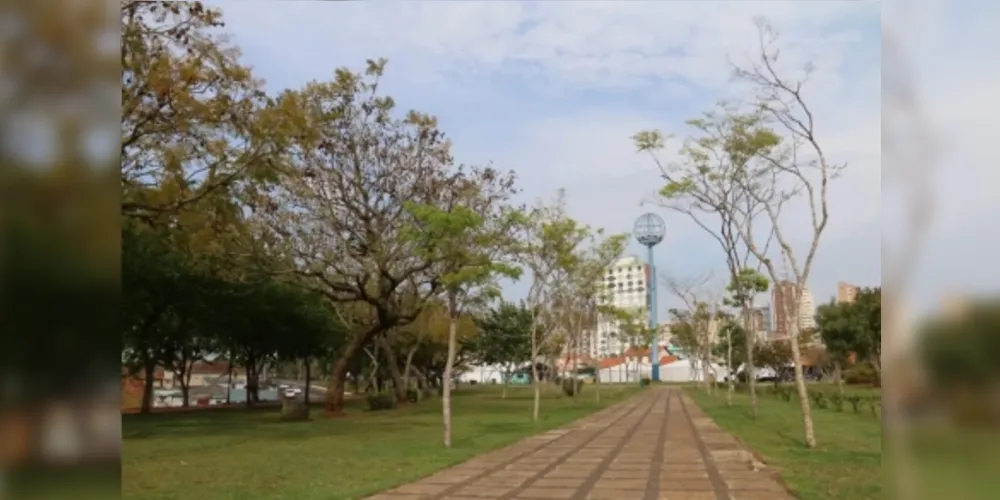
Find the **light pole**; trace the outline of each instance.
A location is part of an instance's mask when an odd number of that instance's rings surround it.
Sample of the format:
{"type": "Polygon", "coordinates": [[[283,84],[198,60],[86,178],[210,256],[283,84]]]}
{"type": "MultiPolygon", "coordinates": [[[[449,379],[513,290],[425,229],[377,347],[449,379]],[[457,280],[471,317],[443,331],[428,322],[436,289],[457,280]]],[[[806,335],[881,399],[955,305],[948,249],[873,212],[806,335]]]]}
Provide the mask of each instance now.
{"type": "Polygon", "coordinates": [[[653,335],[650,349],[651,375],[652,382],[659,381],[659,367],[658,344],[659,336],[657,316],[656,276],[653,247],[663,240],[665,233],[665,222],[661,217],[653,213],[647,213],[640,216],[635,223],[633,232],[638,242],[647,247],[647,253],[649,272],[647,279],[647,284],[649,292],[649,325],[653,335]]]}

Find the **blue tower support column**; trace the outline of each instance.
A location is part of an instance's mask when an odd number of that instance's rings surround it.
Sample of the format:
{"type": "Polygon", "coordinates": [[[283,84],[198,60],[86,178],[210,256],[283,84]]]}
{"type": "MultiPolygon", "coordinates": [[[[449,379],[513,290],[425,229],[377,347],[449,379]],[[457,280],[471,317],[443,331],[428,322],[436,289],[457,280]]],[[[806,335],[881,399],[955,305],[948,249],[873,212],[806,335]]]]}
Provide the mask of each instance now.
{"type": "Polygon", "coordinates": [[[657,314],[656,274],[654,260],[653,245],[648,245],[648,262],[649,268],[648,287],[650,296],[649,305],[649,324],[653,334],[650,351],[651,371],[651,380],[657,383],[660,379],[659,374],[659,361],[658,344],[659,336],[657,314]]]}

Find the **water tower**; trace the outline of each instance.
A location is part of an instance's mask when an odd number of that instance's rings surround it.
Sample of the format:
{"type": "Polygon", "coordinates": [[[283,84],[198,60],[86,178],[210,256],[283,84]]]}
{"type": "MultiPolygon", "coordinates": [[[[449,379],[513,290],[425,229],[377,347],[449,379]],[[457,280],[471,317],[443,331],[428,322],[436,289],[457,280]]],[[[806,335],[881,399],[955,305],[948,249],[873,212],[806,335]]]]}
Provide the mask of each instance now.
{"type": "Polygon", "coordinates": [[[642,215],[636,220],[633,232],[638,242],[647,247],[647,257],[649,269],[649,276],[647,277],[649,293],[649,325],[653,333],[650,350],[651,376],[652,381],[659,381],[659,361],[658,344],[659,336],[657,314],[656,274],[653,248],[663,240],[665,233],[665,222],[661,217],[653,213],[647,213],[642,215]]]}

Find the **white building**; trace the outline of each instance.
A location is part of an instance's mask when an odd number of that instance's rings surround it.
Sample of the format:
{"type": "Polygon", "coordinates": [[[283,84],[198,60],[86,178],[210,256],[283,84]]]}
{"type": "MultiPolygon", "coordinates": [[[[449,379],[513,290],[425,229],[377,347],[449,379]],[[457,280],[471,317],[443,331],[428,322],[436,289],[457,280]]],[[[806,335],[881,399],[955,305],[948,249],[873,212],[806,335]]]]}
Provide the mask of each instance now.
{"type": "MultiPolygon", "coordinates": [[[[600,303],[620,308],[633,310],[642,317],[648,316],[649,293],[648,287],[649,275],[649,266],[635,255],[621,258],[608,268],[601,287],[604,292],[598,299],[600,303]]],[[[619,354],[629,347],[626,339],[621,338],[620,333],[621,328],[617,321],[602,319],[598,323],[589,352],[592,357],[603,357],[619,354]]]]}
{"type": "MultiPolygon", "coordinates": [[[[598,380],[603,383],[626,383],[637,382],[643,378],[651,378],[652,366],[647,351],[641,356],[626,356],[609,359],[602,363],[602,367],[598,374],[598,380]]],[[[660,359],[659,380],[665,382],[699,382],[704,380],[704,372],[697,360],[686,358],[679,359],[673,356],[664,355],[660,359]]],[[[717,380],[724,380],[728,373],[724,365],[718,364],[713,364],[708,368],[717,380]]]]}

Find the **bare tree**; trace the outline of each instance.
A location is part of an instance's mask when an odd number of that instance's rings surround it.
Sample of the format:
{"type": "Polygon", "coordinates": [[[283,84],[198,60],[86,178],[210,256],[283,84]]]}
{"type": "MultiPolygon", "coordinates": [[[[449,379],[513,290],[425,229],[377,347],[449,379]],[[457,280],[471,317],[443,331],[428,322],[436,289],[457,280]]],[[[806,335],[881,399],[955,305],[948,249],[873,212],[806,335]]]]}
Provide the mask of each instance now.
{"type": "MultiPolygon", "coordinates": [[[[664,147],[668,136],[656,130],[641,132],[632,137],[638,150],[650,154],[666,184],[652,201],[657,205],[685,215],[715,240],[724,253],[730,284],[738,286],[742,272],[749,267],[751,254],[741,237],[738,227],[745,226],[754,231],[753,222],[763,211],[759,201],[745,192],[733,181],[760,152],[769,150],[778,143],[778,139],[766,126],[763,114],[759,111],[743,112],[731,103],[719,102],[714,110],[703,113],[701,117],[686,121],[693,133],[684,142],[680,150],[680,162],[665,163],[657,155],[664,147]]],[[[751,414],[756,416],[756,398],[753,356],[755,337],[746,335],[747,371],[749,375],[751,414]]],[[[733,305],[740,310],[745,330],[752,330],[751,311],[755,293],[735,293],[733,305]]],[[[770,234],[764,246],[766,254],[771,238],[770,234]]],[[[780,213],[781,206],[774,208],[780,213]]]]}
{"type": "Polygon", "coordinates": [[[712,316],[711,305],[706,300],[706,288],[712,277],[712,273],[707,273],[698,277],[689,279],[678,279],[660,275],[661,279],[670,291],[682,301],[686,309],[685,314],[674,313],[682,317],[676,318],[688,322],[692,330],[694,354],[691,359],[696,359],[702,371],[702,383],[705,390],[710,393],[714,384],[711,380],[711,352],[712,316]]]}
{"type": "MultiPolygon", "coordinates": [[[[738,79],[750,83],[755,91],[755,106],[784,133],[781,144],[755,152],[757,160],[733,179],[740,190],[760,206],[767,218],[780,249],[781,259],[793,275],[792,300],[783,300],[778,306],[784,308],[789,322],[789,339],[793,355],[796,386],[803,420],[804,436],[807,447],[815,447],[816,441],[810,405],[800,360],[801,354],[798,338],[798,320],[802,291],[806,285],[821,238],[829,219],[828,187],[845,166],[830,162],[815,132],[815,117],[803,94],[803,88],[813,70],[811,66],[805,67],[805,76],[798,79],[782,76],[776,68],[778,60],[777,36],[772,27],[763,20],[757,20],[758,34],[758,54],[744,65],[734,67],[734,74],[738,79]],[[780,208],[784,203],[804,193],[808,206],[810,237],[803,259],[796,251],[780,218],[780,208]]],[[[739,234],[752,254],[763,264],[775,285],[780,286],[781,277],[775,264],[768,256],[748,223],[738,226],[739,234]]]]}

